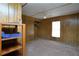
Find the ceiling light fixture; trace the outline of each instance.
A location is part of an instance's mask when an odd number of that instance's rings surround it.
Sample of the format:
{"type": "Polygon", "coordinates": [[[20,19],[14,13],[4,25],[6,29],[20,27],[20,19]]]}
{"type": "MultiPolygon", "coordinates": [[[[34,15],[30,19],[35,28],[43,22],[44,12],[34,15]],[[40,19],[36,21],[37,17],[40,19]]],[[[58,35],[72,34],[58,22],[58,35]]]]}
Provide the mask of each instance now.
{"type": "Polygon", "coordinates": [[[48,17],[44,16],[43,18],[46,19],[48,17]]]}

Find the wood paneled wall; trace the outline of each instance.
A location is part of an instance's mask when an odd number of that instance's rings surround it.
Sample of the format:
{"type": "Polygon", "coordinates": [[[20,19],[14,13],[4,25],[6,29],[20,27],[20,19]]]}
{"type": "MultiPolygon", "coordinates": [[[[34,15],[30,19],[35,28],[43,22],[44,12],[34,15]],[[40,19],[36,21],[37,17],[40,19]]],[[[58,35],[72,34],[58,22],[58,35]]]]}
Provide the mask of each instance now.
{"type": "Polygon", "coordinates": [[[38,31],[38,37],[40,38],[51,39],[52,32],[51,34],[52,28],[52,22],[50,20],[46,19],[47,20],[42,20],[39,25],[40,25],[38,31]]]}
{"type": "Polygon", "coordinates": [[[44,38],[47,39],[45,38],[49,39],[47,38],[52,39],[52,35],[51,37],[52,31],[52,22],[55,21],[61,21],[61,31],[60,36],[61,36],[59,41],[63,43],[69,44],[75,46],[77,46],[78,45],[79,47],[79,13],[75,13],[77,14],[68,15],[56,17],[49,18],[41,21],[40,28],[39,30],[38,28],[38,33],[40,38],[44,38]]]}
{"type": "Polygon", "coordinates": [[[62,20],[61,20],[61,37],[60,37],[60,41],[66,43],[66,44],[70,44],[70,45],[76,46],[77,45],[77,40],[79,39],[77,38],[77,32],[79,33],[77,30],[77,26],[78,26],[78,24],[77,21],[79,20],[78,16],[79,17],[78,14],[74,14],[75,15],[65,16],[65,17],[61,18],[62,20]],[[64,20],[63,19],[64,19],[64,20]],[[62,21],[63,20],[63,21],[62,21]]]}
{"type": "Polygon", "coordinates": [[[21,13],[22,9],[21,11],[21,4],[17,3],[0,3],[0,23],[5,23],[3,22],[8,23],[21,23],[22,22],[21,15],[22,11],[21,13]]]}
{"type": "Polygon", "coordinates": [[[22,19],[23,19],[22,23],[26,24],[26,34],[27,32],[26,37],[28,42],[29,41],[34,40],[34,38],[36,35],[34,28],[34,21],[35,21],[39,20],[35,18],[30,16],[24,15],[22,15],[22,19]]]}

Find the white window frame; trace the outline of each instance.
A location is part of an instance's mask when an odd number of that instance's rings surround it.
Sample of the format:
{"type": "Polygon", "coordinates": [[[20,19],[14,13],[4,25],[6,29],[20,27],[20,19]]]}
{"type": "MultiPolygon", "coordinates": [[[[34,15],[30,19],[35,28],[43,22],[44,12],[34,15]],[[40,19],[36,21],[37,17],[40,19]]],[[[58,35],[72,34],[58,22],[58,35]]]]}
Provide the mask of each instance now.
{"type": "Polygon", "coordinates": [[[53,21],[52,24],[52,37],[56,37],[60,38],[60,21],[53,21]]]}

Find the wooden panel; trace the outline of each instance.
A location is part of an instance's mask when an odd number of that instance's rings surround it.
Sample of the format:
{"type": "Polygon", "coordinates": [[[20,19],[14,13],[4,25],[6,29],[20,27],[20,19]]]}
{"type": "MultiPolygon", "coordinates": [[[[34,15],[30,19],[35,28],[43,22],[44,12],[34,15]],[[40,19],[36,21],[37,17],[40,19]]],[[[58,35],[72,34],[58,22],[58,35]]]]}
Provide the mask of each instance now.
{"type": "MultiPolygon", "coordinates": [[[[21,4],[17,4],[17,8],[18,6],[17,11],[17,20],[16,21],[21,24],[22,24],[22,18],[21,14],[22,16],[22,11],[21,6],[22,8],[21,4]]],[[[18,26],[18,31],[21,32],[22,32],[22,27],[20,26],[18,26]]]]}
{"type": "Polygon", "coordinates": [[[8,48],[2,50],[2,54],[0,55],[4,55],[17,50],[21,49],[23,47],[20,45],[16,45],[18,46],[15,46],[8,48]]]}
{"type": "MultiPolygon", "coordinates": [[[[1,34],[0,35],[0,56],[1,56],[2,44],[2,39],[1,34]]],[[[2,32],[2,25],[0,23],[0,33],[2,32]]]]}
{"type": "Polygon", "coordinates": [[[9,3],[9,21],[10,23],[14,23],[15,19],[14,15],[15,13],[14,7],[15,9],[15,7],[13,3],[9,3]]]}
{"type": "Polygon", "coordinates": [[[23,55],[26,55],[26,25],[24,23],[22,28],[23,30],[22,29],[23,35],[23,42],[22,40],[23,46],[23,55]]]}
{"type": "Polygon", "coordinates": [[[21,17],[22,13],[21,4],[14,3],[16,4],[14,4],[15,8],[15,13],[14,18],[15,16],[15,22],[20,23],[22,23],[22,15],[21,17]]]}
{"type": "Polygon", "coordinates": [[[64,16],[54,17],[40,21],[42,22],[40,25],[40,29],[38,29],[39,39],[40,37],[45,38],[51,38],[52,40],[51,33],[52,33],[51,30],[52,23],[51,25],[52,21],[61,21],[61,26],[60,39],[59,41],[63,43],[69,44],[73,46],[77,46],[78,45],[79,47],[79,13],[75,13],[77,14],[66,15],[64,16]]]}
{"type": "Polygon", "coordinates": [[[15,17],[14,22],[17,22],[17,24],[19,19],[18,18],[18,4],[16,2],[14,5],[14,19],[15,17]]]}
{"type": "Polygon", "coordinates": [[[21,4],[17,3],[0,3],[0,23],[4,22],[2,23],[6,22],[5,23],[11,22],[9,23],[22,23],[21,15],[22,13],[20,12],[22,12],[21,8],[21,4]]]}
{"type": "Polygon", "coordinates": [[[77,25],[77,19],[73,17],[71,17],[63,21],[61,21],[62,25],[61,26],[61,42],[63,39],[63,42],[71,45],[76,45],[76,37],[77,25]]]}
{"type": "Polygon", "coordinates": [[[51,33],[52,29],[52,22],[49,20],[42,20],[40,24],[39,23],[38,35],[40,38],[51,39],[52,31],[51,33]]]}
{"type": "Polygon", "coordinates": [[[22,13],[21,10],[22,12],[21,6],[22,8],[21,4],[18,4],[18,22],[22,23],[22,13]]]}
{"type": "Polygon", "coordinates": [[[77,29],[76,34],[77,32],[76,37],[77,40],[76,40],[78,48],[79,46],[79,15],[77,15],[77,29]]]}
{"type": "Polygon", "coordinates": [[[15,39],[17,38],[18,39],[22,39],[22,37],[14,37],[10,38],[6,38],[1,40],[4,41],[15,39]]]}
{"type": "Polygon", "coordinates": [[[8,4],[7,3],[5,4],[0,3],[0,21],[1,23],[8,22],[8,4]]]}
{"type": "Polygon", "coordinates": [[[22,20],[23,18],[22,23],[26,24],[26,29],[27,27],[26,34],[27,32],[26,37],[27,41],[31,41],[34,40],[34,34],[36,37],[36,34],[34,30],[34,21],[38,21],[38,19],[30,16],[24,15],[22,16],[22,20]]]}

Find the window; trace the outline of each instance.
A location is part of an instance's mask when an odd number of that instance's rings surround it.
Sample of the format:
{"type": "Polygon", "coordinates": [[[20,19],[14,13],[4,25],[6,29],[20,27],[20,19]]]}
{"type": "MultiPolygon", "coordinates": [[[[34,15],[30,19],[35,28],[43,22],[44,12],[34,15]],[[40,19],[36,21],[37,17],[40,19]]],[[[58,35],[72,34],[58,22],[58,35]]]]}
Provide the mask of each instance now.
{"type": "Polygon", "coordinates": [[[55,21],[53,22],[52,23],[52,37],[60,37],[60,21],[55,21]]]}

